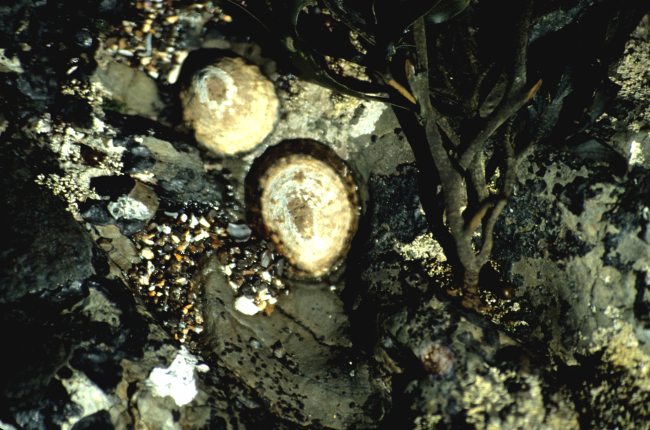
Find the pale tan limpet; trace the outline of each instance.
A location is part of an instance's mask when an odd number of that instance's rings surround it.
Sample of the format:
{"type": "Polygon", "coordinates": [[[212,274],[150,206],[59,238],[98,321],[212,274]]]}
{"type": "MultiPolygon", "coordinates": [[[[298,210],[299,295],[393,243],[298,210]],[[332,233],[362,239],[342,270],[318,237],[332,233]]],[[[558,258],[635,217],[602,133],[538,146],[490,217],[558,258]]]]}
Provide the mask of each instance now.
{"type": "Polygon", "coordinates": [[[252,215],[253,222],[264,236],[272,240],[291,265],[294,276],[307,277],[318,277],[327,273],[340,264],[347,254],[358,225],[359,208],[355,184],[348,166],[330,149],[320,143],[309,140],[292,140],[270,148],[254,165],[247,179],[247,205],[252,215]]]}
{"type": "Polygon", "coordinates": [[[181,91],[180,96],[183,108],[183,119],[194,131],[196,140],[208,149],[221,156],[231,156],[250,151],[264,140],[272,131],[278,119],[279,101],[272,82],[263,75],[257,66],[247,63],[244,59],[224,57],[196,72],[188,88],[181,91]]]}

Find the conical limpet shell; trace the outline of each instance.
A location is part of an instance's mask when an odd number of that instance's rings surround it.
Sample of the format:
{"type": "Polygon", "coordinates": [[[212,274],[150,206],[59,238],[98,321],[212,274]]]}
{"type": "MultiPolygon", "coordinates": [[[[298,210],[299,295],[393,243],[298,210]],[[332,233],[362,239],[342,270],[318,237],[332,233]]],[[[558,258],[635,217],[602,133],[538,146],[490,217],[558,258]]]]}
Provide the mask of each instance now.
{"type": "Polygon", "coordinates": [[[242,58],[222,58],[198,71],[193,77],[190,85],[180,93],[184,120],[194,131],[196,140],[207,148],[219,155],[234,155],[249,151],[262,142],[272,131],[278,119],[279,101],[272,83],[262,74],[257,66],[246,63],[242,58]]]}
{"type": "Polygon", "coordinates": [[[291,265],[295,276],[310,277],[322,276],[338,265],[345,258],[357,228],[359,211],[356,187],[347,165],[329,147],[310,140],[295,140],[284,142],[267,150],[254,164],[246,180],[247,202],[253,221],[261,233],[272,240],[291,265]]]}

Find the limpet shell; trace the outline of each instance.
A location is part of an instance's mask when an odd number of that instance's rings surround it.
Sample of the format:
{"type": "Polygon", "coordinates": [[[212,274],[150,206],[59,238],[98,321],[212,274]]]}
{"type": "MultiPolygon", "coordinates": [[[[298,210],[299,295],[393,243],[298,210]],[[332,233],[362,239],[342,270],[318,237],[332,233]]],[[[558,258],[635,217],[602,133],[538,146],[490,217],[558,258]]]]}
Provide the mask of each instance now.
{"type": "Polygon", "coordinates": [[[358,225],[359,210],[356,186],[348,166],[329,147],[312,140],[303,139],[286,141],[267,150],[253,165],[246,180],[247,205],[253,223],[262,235],[272,240],[291,265],[291,274],[298,277],[318,277],[327,273],[340,264],[347,254],[358,225]]]}
{"type": "Polygon", "coordinates": [[[195,73],[189,86],[180,93],[184,120],[194,131],[196,140],[208,149],[219,155],[230,156],[250,151],[264,140],[273,130],[278,119],[279,101],[272,82],[263,75],[257,66],[248,63],[240,57],[232,58],[226,57],[218,60],[195,73]]]}

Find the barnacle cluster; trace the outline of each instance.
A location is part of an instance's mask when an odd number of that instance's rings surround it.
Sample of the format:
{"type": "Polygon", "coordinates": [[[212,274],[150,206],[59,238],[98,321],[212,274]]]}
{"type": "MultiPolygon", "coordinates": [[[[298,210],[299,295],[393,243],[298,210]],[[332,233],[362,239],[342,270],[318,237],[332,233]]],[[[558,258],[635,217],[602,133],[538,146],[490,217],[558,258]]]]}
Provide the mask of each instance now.
{"type": "MultiPolygon", "coordinates": [[[[122,164],[121,160],[123,148],[117,147],[114,143],[115,130],[106,124],[94,114],[91,117],[92,123],[90,129],[64,122],[53,121],[49,113],[44,113],[25,130],[28,135],[50,150],[64,173],[60,174],[51,172],[37,174],[35,182],[50,189],[55,195],[60,195],[67,203],[67,210],[78,217],[79,213],[78,203],[83,202],[90,198],[99,198],[93,189],[89,186],[91,178],[98,176],[121,174],[122,164]]],[[[76,86],[72,82],[68,88],[74,88],[77,93],[83,93],[84,97],[94,100],[94,89],[83,85],[76,86]]]]}
{"type": "Polygon", "coordinates": [[[89,198],[98,198],[94,191],[85,187],[80,186],[77,182],[74,177],[68,175],[64,176],[61,176],[57,174],[49,174],[47,177],[43,174],[39,174],[36,179],[35,182],[48,188],[56,195],[61,195],[66,201],[68,205],[67,210],[75,214],[78,213],[78,202],[83,202],[89,198]]]}

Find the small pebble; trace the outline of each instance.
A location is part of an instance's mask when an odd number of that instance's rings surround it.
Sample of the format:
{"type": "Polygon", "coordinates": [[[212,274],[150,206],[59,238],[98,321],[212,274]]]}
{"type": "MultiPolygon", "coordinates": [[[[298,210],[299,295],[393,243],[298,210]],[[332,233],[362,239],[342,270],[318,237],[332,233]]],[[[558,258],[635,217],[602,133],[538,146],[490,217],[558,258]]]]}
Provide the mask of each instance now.
{"type": "Polygon", "coordinates": [[[434,376],[439,376],[447,374],[453,369],[454,363],[454,355],[450,348],[444,345],[438,344],[434,344],[425,349],[421,356],[422,364],[426,372],[434,376]]]}
{"type": "Polygon", "coordinates": [[[282,345],[280,344],[276,346],[275,346],[273,350],[273,353],[276,358],[280,359],[284,357],[286,353],[286,351],[282,345]]]}
{"type": "Polygon", "coordinates": [[[284,263],[284,259],[280,259],[277,263],[276,265],[277,275],[281,277],[283,273],[284,263]]]}
{"type": "Polygon", "coordinates": [[[227,227],[227,231],[230,236],[236,241],[241,242],[246,241],[250,238],[251,234],[251,230],[249,226],[245,224],[237,224],[229,223],[227,227]]]}
{"type": "Polygon", "coordinates": [[[199,220],[199,223],[203,226],[207,228],[209,228],[211,226],[209,222],[202,216],[199,220]]]}
{"type": "Polygon", "coordinates": [[[194,214],[191,214],[189,225],[189,227],[193,229],[194,228],[198,225],[199,221],[198,220],[195,216],[194,214]]]}
{"type": "Polygon", "coordinates": [[[509,283],[505,283],[507,284],[502,285],[500,289],[496,292],[500,299],[506,300],[510,300],[514,298],[515,297],[516,289],[514,285],[509,283]]]}
{"type": "Polygon", "coordinates": [[[262,255],[261,262],[262,267],[267,268],[270,264],[271,261],[273,257],[272,252],[269,250],[265,250],[262,255]]]}
{"type": "Polygon", "coordinates": [[[141,252],[142,257],[148,260],[150,260],[154,258],[154,254],[152,250],[149,248],[143,248],[141,252]]]}
{"type": "Polygon", "coordinates": [[[234,306],[236,310],[244,314],[249,315],[253,315],[259,312],[259,307],[255,304],[253,299],[246,296],[241,296],[236,299],[234,306]]]}

